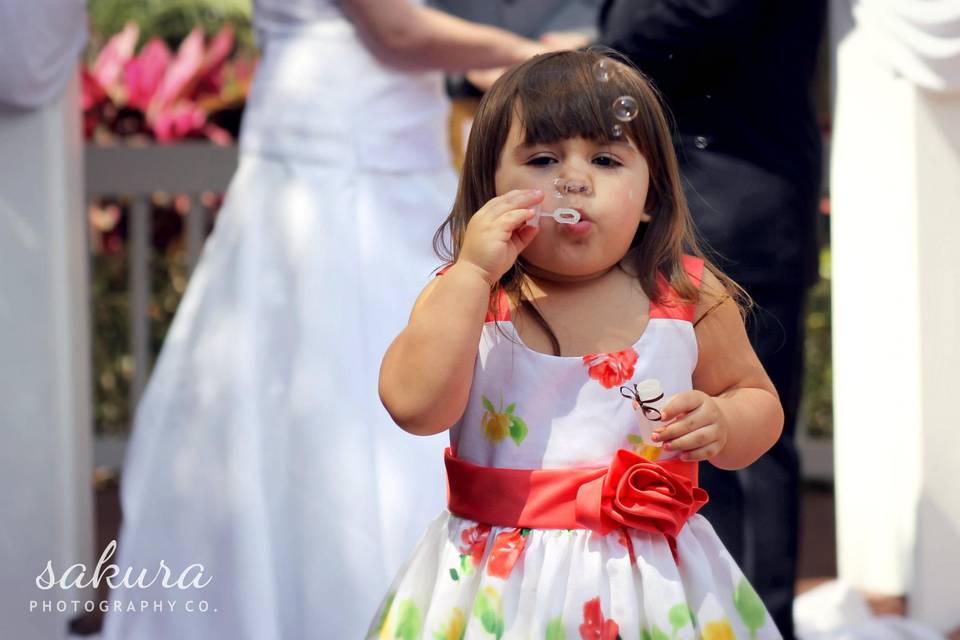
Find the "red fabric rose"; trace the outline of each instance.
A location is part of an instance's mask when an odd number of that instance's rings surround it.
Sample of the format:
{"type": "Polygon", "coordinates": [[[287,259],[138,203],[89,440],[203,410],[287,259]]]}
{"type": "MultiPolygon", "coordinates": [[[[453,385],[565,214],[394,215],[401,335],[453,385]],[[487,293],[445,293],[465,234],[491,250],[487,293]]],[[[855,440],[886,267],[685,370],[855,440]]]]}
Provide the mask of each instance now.
{"type": "Polygon", "coordinates": [[[581,486],[577,495],[577,518],[581,525],[605,534],[619,527],[627,527],[666,535],[676,560],[676,537],[688,519],[708,501],[707,492],[696,486],[693,478],[671,470],[671,466],[678,466],[678,471],[693,464],[670,460],[661,462],[651,461],[631,451],[620,449],[615,455],[606,473],[602,476],[581,486]]]}
{"type": "Polygon", "coordinates": [[[583,608],[584,614],[584,622],[579,626],[580,635],[582,640],[616,640],[619,636],[619,628],[617,623],[612,619],[604,620],[599,597],[596,597],[585,603],[583,608]]]}
{"type": "Polygon", "coordinates": [[[613,388],[618,387],[630,379],[634,372],[634,367],[638,359],[638,353],[632,348],[620,352],[604,354],[594,354],[583,356],[583,364],[588,367],[589,378],[597,380],[604,388],[613,388]]]}

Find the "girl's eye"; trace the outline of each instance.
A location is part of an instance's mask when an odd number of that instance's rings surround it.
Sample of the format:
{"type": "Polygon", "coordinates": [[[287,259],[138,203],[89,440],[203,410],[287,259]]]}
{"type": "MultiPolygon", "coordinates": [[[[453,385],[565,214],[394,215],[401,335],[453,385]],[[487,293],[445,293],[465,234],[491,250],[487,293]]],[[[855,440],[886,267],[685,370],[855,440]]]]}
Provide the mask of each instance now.
{"type": "Polygon", "coordinates": [[[601,155],[594,158],[593,161],[596,164],[600,166],[613,167],[620,166],[622,163],[615,158],[611,156],[607,155],[601,155]]]}
{"type": "Polygon", "coordinates": [[[536,166],[547,166],[557,161],[549,156],[537,156],[528,160],[526,164],[536,166]]]}

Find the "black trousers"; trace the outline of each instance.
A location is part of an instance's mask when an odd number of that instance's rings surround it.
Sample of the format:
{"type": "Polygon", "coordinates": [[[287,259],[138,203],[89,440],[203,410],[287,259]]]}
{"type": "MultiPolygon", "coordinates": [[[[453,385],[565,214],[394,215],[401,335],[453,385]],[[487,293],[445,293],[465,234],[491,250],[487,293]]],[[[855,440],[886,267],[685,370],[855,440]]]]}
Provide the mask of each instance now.
{"type": "Polygon", "coordinates": [[[802,386],[803,366],[804,317],[807,288],[802,285],[751,285],[741,283],[758,305],[746,321],[747,332],[753,346],[779,394],[785,413],[783,434],[777,443],[755,463],[743,470],[723,471],[706,462],[700,465],[700,482],[711,498],[701,512],[710,522],[766,605],[784,638],[790,640],[794,639],[792,607],[796,579],[799,515],[799,461],[795,441],[795,427],[802,386]]]}

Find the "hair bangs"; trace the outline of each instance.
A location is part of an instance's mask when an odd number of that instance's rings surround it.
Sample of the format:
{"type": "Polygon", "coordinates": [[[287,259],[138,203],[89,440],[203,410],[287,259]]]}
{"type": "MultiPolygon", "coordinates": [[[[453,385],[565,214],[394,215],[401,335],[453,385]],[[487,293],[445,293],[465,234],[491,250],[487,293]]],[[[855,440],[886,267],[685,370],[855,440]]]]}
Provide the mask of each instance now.
{"type": "Polygon", "coordinates": [[[616,69],[623,64],[615,59],[601,55],[590,55],[572,59],[563,57],[545,57],[531,64],[517,84],[515,96],[514,109],[526,145],[548,144],[569,138],[580,137],[602,144],[631,140],[643,154],[645,145],[629,122],[620,121],[615,117],[613,105],[622,96],[637,96],[638,88],[629,82],[630,74],[613,72],[607,81],[598,81],[596,66],[603,60],[616,69]]]}

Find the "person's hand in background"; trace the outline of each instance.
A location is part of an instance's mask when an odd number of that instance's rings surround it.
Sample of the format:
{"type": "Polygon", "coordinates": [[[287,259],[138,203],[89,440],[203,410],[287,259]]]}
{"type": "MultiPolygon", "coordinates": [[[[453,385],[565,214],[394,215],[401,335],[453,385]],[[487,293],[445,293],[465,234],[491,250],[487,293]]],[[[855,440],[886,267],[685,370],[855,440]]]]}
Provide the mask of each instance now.
{"type": "MultiPolygon", "coordinates": [[[[590,38],[580,32],[549,32],[542,35],[540,39],[543,49],[535,53],[542,53],[559,50],[577,49],[586,46],[591,42],[590,38]]],[[[466,75],[467,80],[480,91],[486,92],[501,75],[506,71],[507,67],[469,71],[466,75]]]]}
{"type": "Polygon", "coordinates": [[[587,36],[578,32],[547,32],[541,36],[540,41],[547,47],[552,50],[575,49],[579,49],[585,47],[591,43],[591,39],[587,36]]]}

